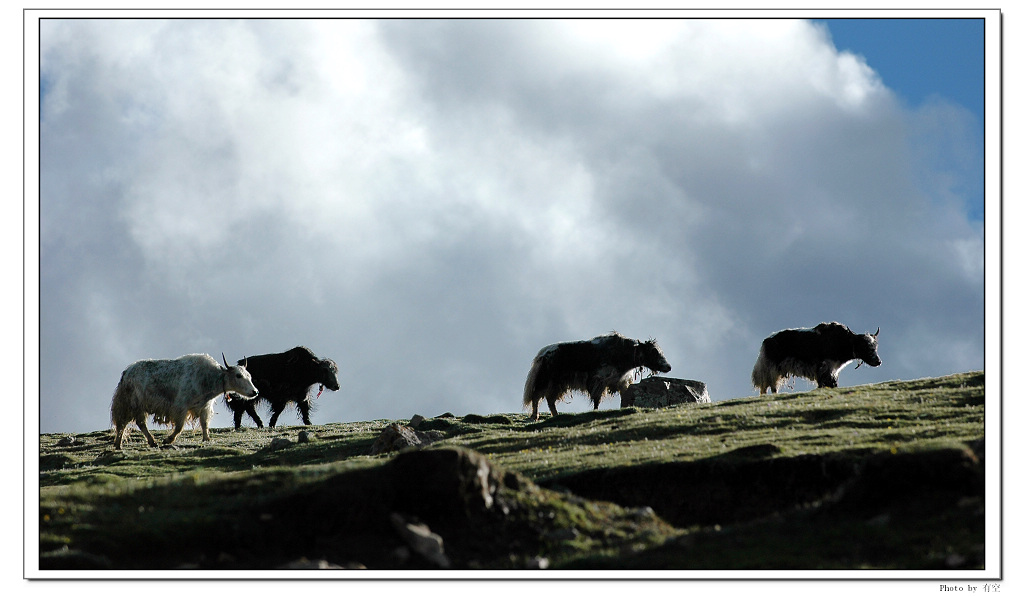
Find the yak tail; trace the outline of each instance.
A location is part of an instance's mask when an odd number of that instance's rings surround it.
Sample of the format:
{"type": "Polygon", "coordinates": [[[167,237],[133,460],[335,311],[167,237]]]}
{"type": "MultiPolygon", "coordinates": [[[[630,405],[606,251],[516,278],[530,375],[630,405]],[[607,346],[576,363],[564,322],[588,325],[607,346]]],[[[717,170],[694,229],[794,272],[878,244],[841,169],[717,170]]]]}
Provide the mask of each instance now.
{"type": "Polygon", "coordinates": [[[537,383],[541,371],[546,361],[539,356],[534,359],[530,370],[527,377],[524,389],[523,402],[523,406],[532,406],[536,395],[539,390],[537,383]]]}
{"type": "Polygon", "coordinates": [[[761,393],[766,393],[767,389],[774,387],[776,379],[774,368],[765,354],[763,343],[751,375],[751,380],[754,387],[761,393]]]}
{"type": "Polygon", "coordinates": [[[131,404],[130,395],[132,390],[126,382],[123,374],[113,394],[111,405],[111,424],[115,426],[119,424],[124,425],[134,419],[134,412],[131,404]]]}
{"type": "Polygon", "coordinates": [[[122,443],[130,434],[130,424],[135,418],[135,408],[133,396],[135,389],[130,381],[126,381],[126,376],[123,374],[114,392],[111,403],[111,425],[114,431],[114,449],[120,449],[122,443]]]}

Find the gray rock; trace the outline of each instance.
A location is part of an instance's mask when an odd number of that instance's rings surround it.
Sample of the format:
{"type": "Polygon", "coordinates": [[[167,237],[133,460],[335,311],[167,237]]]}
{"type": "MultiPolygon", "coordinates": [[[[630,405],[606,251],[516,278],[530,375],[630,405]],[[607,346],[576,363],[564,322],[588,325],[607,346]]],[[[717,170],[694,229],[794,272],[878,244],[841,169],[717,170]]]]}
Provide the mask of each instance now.
{"type": "Polygon", "coordinates": [[[411,447],[419,447],[427,445],[443,438],[443,434],[436,431],[419,432],[409,427],[396,423],[392,423],[384,429],[375,441],[370,450],[370,455],[376,455],[411,447]]]}
{"type": "Polygon", "coordinates": [[[282,449],[286,448],[292,445],[292,441],[288,439],[278,437],[280,438],[275,438],[270,442],[269,446],[271,450],[275,450],[282,449]]]}
{"type": "Polygon", "coordinates": [[[391,513],[391,523],[411,551],[421,556],[428,561],[442,568],[449,568],[451,565],[450,561],[444,553],[443,540],[440,536],[433,532],[424,524],[410,522],[398,513],[391,513]]]}
{"type": "Polygon", "coordinates": [[[706,384],[700,381],[652,376],[628,387],[621,392],[621,407],[633,406],[645,408],[659,408],[681,403],[710,403],[706,384]]]}

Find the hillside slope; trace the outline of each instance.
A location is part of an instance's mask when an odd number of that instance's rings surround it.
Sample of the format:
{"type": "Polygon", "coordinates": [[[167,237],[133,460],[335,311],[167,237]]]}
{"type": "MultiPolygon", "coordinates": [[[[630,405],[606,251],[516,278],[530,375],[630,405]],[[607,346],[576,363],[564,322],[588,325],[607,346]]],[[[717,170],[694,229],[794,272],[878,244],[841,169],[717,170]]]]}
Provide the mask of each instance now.
{"type": "Polygon", "coordinates": [[[172,449],[150,449],[136,433],[123,452],[112,451],[109,429],[71,437],[54,433],[40,437],[40,568],[45,569],[266,569],[323,565],[386,570],[597,568],[629,570],[814,569],[917,569],[978,568],[984,567],[984,373],[976,372],[937,378],[739,399],[650,410],[631,408],[596,411],[530,421],[522,414],[439,416],[419,422],[417,430],[438,439],[427,448],[370,456],[371,446],[386,426],[410,421],[377,421],[252,430],[213,429],[211,442],[203,445],[196,430],[184,431],[172,449]],[[313,433],[309,442],[296,442],[302,430],[313,433]]]}

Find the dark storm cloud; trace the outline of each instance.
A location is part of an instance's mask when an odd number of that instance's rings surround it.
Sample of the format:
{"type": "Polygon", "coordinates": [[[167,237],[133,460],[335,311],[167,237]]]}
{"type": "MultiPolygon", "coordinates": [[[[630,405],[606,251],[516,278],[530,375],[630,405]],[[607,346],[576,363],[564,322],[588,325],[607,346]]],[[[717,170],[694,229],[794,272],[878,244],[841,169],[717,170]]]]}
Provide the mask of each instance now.
{"type": "MultiPolygon", "coordinates": [[[[503,106],[526,133],[567,138],[589,166],[603,219],[616,223],[609,266],[626,272],[624,256],[643,253],[648,270],[623,279],[628,288],[644,287],[638,279],[656,277],[675,294],[659,297],[677,306],[660,324],[676,334],[730,332],[730,325],[747,328],[744,345],[780,327],[807,325],[834,318],[868,327],[882,318],[897,339],[910,312],[944,313],[932,325],[980,329],[982,310],[979,278],[970,274],[980,258],[980,232],[958,214],[937,208],[918,186],[912,170],[920,166],[909,146],[907,117],[867,71],[853,93],[845,80],[832,88],[802,75],[813,60],[777,67],[794,85],[770,90],[768,106],[760,106],[753,80],[750,90],[719,98],[740,118],[753,114],[749,122],[726,123],[701,91],[684,86],[655,94],[635,87],[635,72],[607,78],[596,61],[577,62],[571,50],[564,55],[545,52],[557,37],[568,48],[571,43],[549,31],[543,42],[529,43],[534,30],[517,23],[438,22],[422,28],[411,22],[388,22],[385,36],[418,76],[424,96],[450,109],[453,119],[503,106]],[[708,299],[723,310],[724,327],[705,326],[683,314],[708,299]],[[929,300],[937,286],[948,311],[929,300]]],[[[704,66],[681,61],[639,65],[652,78],[675,78],[671,70],[717,70],[722,78],[746,70],[709,57],[704,66]]],[[[865,70],[848,56],[836,57],[835,76],[865,70]]],[[[678,39],[709,41],[702,29],[685,26],[678,39]]],[[[947,138],[944,151],[960,152],[957,145],[947,138]]],[[[945,367],[965,366],[946,359],[945,367]]],[[[980,352],[980,335],[971,344],[980,352]]]]}
{"type": "Polygon", "coordinates": [[[915,120],[895,104],[864,63],[834,51],[820,30],[801,22],[635,22],[609,31],[602,21],[389,21],[61,22],[43,30],[43,76],[41,242],[43,431],[104,428],[119,371],[135,359],[224,350],[231,359],[304,345],[339,364],[342,389],[320,396],[314,422],[517,411],[529,361],[543,345],[615,331],[637,338],[657,337],[677,375],[705,380],[715,400],[750,394],[749,373],[761,338],[779,329],[837,319],[862,332],[880,326],[883,369],[847,373],[844,384],[982,368],[981,232],[948,196],[936,201],[920,178],[927,173],[907,128],[947,127],[957,113],[939,111],[915,120]]]}

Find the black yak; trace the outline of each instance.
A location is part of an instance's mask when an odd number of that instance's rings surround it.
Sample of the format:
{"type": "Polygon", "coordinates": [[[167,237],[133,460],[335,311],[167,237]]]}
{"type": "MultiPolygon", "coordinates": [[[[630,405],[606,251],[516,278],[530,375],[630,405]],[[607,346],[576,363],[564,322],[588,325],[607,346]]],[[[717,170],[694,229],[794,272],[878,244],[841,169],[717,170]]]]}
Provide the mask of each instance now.
{"type": "Polygon", "coordinates": [[[645,367],[655,372],[669,372],[671,368],[655,340],[643,342],[626,338],[615,332],[585,341],[559,343],[543,347],[535,357],[527,378],[524,390],[523,405],[532,407],[531,419],[539,419],[538,404],[542,398],[546,399],[552,416],[557,415],[555,404],[568,392],[577,390],[587,392],[595,410],[599,407],[602,397],[607,393],[620,392],[630,385],[632,371],[638,368],[645,367]]]}
{"type": "Polygon", "coordinates": [[[308,394],[309,387],[318,383],[320,393],[325,386],[333,391],[339,390],[338,370],[334,360],[317,358],[308,348],[299,346],[285,352],[253,356],[246,359],[248,369],[261,392],[256,401],[235,400],[233,396],[227,396],[228,405],[233,411],[235,431],[240,430],[242,415],[248,413],[260,429],[264,426],[255,409],[255,403],[265,401],[270,404],[272,414],[268,424],[271,428],[275,427],[279,417],[289,402],[295,402],[304,425],[311,425],[309,414],[311,406],[308,394]]]}
{"type": "Polygon", "coordinates": [[[881,361],[877,353],[877,339],[880,329],[873,334],[856,334],[840,322],[820,323],[812,329],[789,329],[780,331],[764,340],[752,372],[752,383],[763,395],[769,391],[777,393],[781,381],[791,376],[802,377],[817,383],[818,387],[837,387],[839,373],[846,365],[855,360],[859,360],[873,367],[879,366],[881,361]]]}
{"type": "MultiPolygon", "coordinates": [[[[128,434],[130,423],[134,421],[152,448],[158,445],[147,427],[147,417],[152,414],[156,423],[174,425],[173,431],[163,442],[170,445],[183,429],[187,419],[199,418],[204,442],[210,440],[208,424],[213,414],[212,402],[218,395],[233,392],[248,398],[258,396],[257,388],[244,366],[229,366],[222,352],[223,367],[211,356],[204,354],[194,354],[168,360],[140,360],[130,365],[122,374],[111,403],[111,419],[115,429],[114,448],[119,450],[128,434]]],[[[238,398],[239,404],[252,402],[238,398]]]]}

